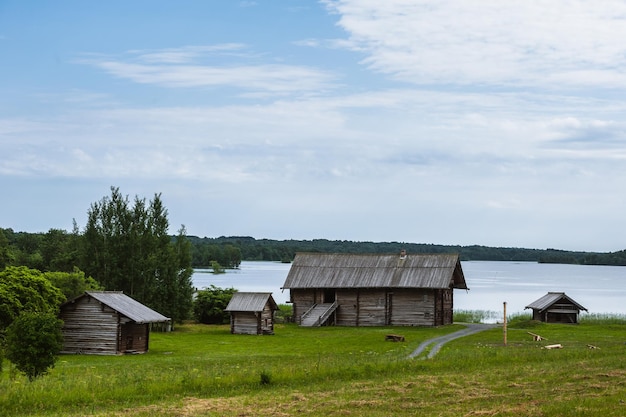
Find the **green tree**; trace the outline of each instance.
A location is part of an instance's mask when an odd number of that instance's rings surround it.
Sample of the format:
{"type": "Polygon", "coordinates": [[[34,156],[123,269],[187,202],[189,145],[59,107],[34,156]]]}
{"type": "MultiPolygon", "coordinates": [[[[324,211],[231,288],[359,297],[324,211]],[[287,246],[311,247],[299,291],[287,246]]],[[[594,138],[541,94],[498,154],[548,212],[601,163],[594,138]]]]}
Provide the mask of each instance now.
{"type": "Polygon", "coordinates": [[[241,250],[238,248],[231,244],[226,244],[223,249],[223,254],[224,258],[221,262],[229,268],[237,268],[240,266],[242,258],[241,250]]]}
{"type": "Polygon", "coordinates": [[[62,323],[53,313],[25,312],[20,314],[6,330],[6,357],[22,372],[32,381],[39,376],[46,374],[54,365],[63,346],[62,323]]]}
{"type": "Polygon", "coordinates": [[[79,262],[78,253],[79,241],[80,237],[78,227],[75,221],[72,233],[59,229],[50,229],[42,238],[39,250],[42,256],[43,270],[48,271],[55,271],[72,272],[79,262]]]}
{"type": "Polygon", "coordinates": [[[15,246],[15,260],[16,264],[39,270],[43,269],[43,258],[40,251],[40,247],[42,238],[41,234],[36,234],[20,232],[15,234],[16,239],[15,246]]]}
{"type": "Polygon", "coordinates": [[[66,300],[71,300],[81,295],[86,291],[100,291],[104,289],[100,284],[91,277],[86,277],[83,271],[75,268],[73,272],[60,272],[56,271],[52,272],[45,272],[44,275],[55,287],[59,288],[64,295],[66,300]]]}
{"type": "Polygon", "coordinates": [[[189,248],[184,246],[184,226],[181,234],[174,243],[168,234],[169,222],[167,218],[168,213],[158,193],[147,204],[145,199],[136,197],[133,204],[119,192],[119,188],[111,187],[111,196],[92,204],[88,212],[88,218],[83,237],[82,269],[107,289],[121,291],[176,321],[187,318],[193,292],[191,281],[191,256],[189,248]]]}
{"type": "Polygon", "coordinates": [[[176,317],[182,319],[186,319],[190,317],[192,310],[192,304],[194,289],[192,280],[193,270],[191,266],[192,250],[191,244],[186,235],[186,230],[183,224],[179,230],[173,246],[173,254],[177,268],[177,283],[175,296],[177,300],[175,305],[176,309],[170,317],[176,317]]]}
{"type": "Polygon", "coordinates": [[[0,270],[4,269],[5,267],[10,265],[12,260],[12,254],[8,239],[3,229],[0,227],[0,270]]]}
{"type": "Polygon", "coordinates": [[[56,313],[60,305],[65,299],[63,293],[50,282],[40,271],[21,266],[22,267],[8,267],[0,272],[0,332],[7,328],[21,313],[26,312],[56,313]]]}
{"type": "Polygon", "coordinates": [[[218,261],[211,261],[211,268],[213,272],[213,274],[221,274],[226,272],[224,268],[218,261]]]}
{"type": "Polygon", "coordinates": [[[227,323],[229,319],[229,315],[224,311],[236,291],[234,288],[224,289],[211,285],[211,287],[197,292],[193,305],[194,317],[198,322],[206,324],[220,324],[227,323]]]}

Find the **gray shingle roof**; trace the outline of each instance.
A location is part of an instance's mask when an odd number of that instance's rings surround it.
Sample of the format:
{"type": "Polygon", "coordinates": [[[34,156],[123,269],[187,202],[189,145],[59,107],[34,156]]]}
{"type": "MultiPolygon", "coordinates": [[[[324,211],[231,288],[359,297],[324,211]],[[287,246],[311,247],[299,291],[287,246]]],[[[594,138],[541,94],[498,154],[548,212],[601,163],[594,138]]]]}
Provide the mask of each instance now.
{"type": "Polygon", "coordinates": [[[235,292],[232,297],[225,311],[232,311],[259,312],[264,310],[266,304],[269,302],[271,309],[278,309],[277,305],[270,293],[239,292],[235,292]]]}
{"type": "Polygon", "coordinates": [[[525,309],[532,309],[542,311],[548,308],[562,299],[564,299],[570,303],[574,305],[581,310],[587,311],[587,309],[572,299],[563,292],[548,292],[547,294],[525,307],[525,309]]]}
{"type": "Polygon", "coordinates": [[[102,303],[124,315],[138,324],[170,321],[170,319],[153,310],[121,292],[105,291],[101,292],[89,291],[85,293],[102,303]]]}
{"type": "Polygon", "coordinates": [[[442,289],[447,288],[451,285],[455,288],[467,289],[459,258],[457,254],[409,254],[402,258],[398,255],[382,255],[298,253],[293,262],[283,287],[291,289],[298,288],[425,288],[442,289]]]}

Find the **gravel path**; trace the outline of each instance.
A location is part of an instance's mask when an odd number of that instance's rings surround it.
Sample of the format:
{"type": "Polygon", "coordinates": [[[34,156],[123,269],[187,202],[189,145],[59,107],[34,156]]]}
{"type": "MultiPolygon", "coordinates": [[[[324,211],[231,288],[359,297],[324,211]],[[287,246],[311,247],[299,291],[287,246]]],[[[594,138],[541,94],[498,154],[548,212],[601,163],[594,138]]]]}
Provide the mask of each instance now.
{"type": "Polygon", "coordinates": [[[452,340],[469,335],[493,328],[501,326],[500,324],[462,324],[468,327],[449,334],[424,341],[409,355],[409,358],[416,358],[429,346],[433,345],[427,356],[421,358],[431,358],[435,356],[444,344],[452,340]]]}

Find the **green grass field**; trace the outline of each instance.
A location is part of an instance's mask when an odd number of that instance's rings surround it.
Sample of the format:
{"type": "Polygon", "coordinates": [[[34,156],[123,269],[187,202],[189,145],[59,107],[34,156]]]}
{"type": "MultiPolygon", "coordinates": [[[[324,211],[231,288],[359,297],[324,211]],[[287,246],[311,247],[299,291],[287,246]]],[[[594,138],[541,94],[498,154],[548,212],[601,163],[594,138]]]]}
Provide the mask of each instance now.
{"type": "Polygon", "coordinates": [[[462,328],[458,325],[435,328],[348,328],[344,327],[300,328],[295,325],[278,325],[274,336],[230,335],[228,326],[185,325],[170,333],[151,333],[150,352],[142,355],[110,356],[69,355],[61,357],[50,374],[31,383],[12,369],[6,361],[0,381],[0,416],[247,416],[334,415],[357,416],[622,416],[626,415],[626,324],[622,321],[591,320],[579,325],[545,325],[518,319],[511,322],[507,331],[508,345],[503,347],[503,329],[496,328],[450,342],[432,359],[406,359],[420,342],[462,328]],[[406,343],[384,341],[388,332],[405,335],[406,343]],[[528,331],[542,335],[548,341],[534,342],[528,331]],[[561,343],[564,349],[545,350],[542,345],[561,343]]]}

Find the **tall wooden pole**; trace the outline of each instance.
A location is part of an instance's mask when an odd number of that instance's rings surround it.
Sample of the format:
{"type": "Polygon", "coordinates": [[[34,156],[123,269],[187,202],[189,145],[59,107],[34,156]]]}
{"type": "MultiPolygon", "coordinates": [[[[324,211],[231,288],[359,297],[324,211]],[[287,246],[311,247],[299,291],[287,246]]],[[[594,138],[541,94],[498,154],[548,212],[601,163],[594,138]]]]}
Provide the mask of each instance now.
{"type": "Polygon", "coordinates": [[[507,315],[506,308],[507,304],[505,301],[503,304],[504,310],[503,329],[504,346],[507,346],[507,315]]]}

